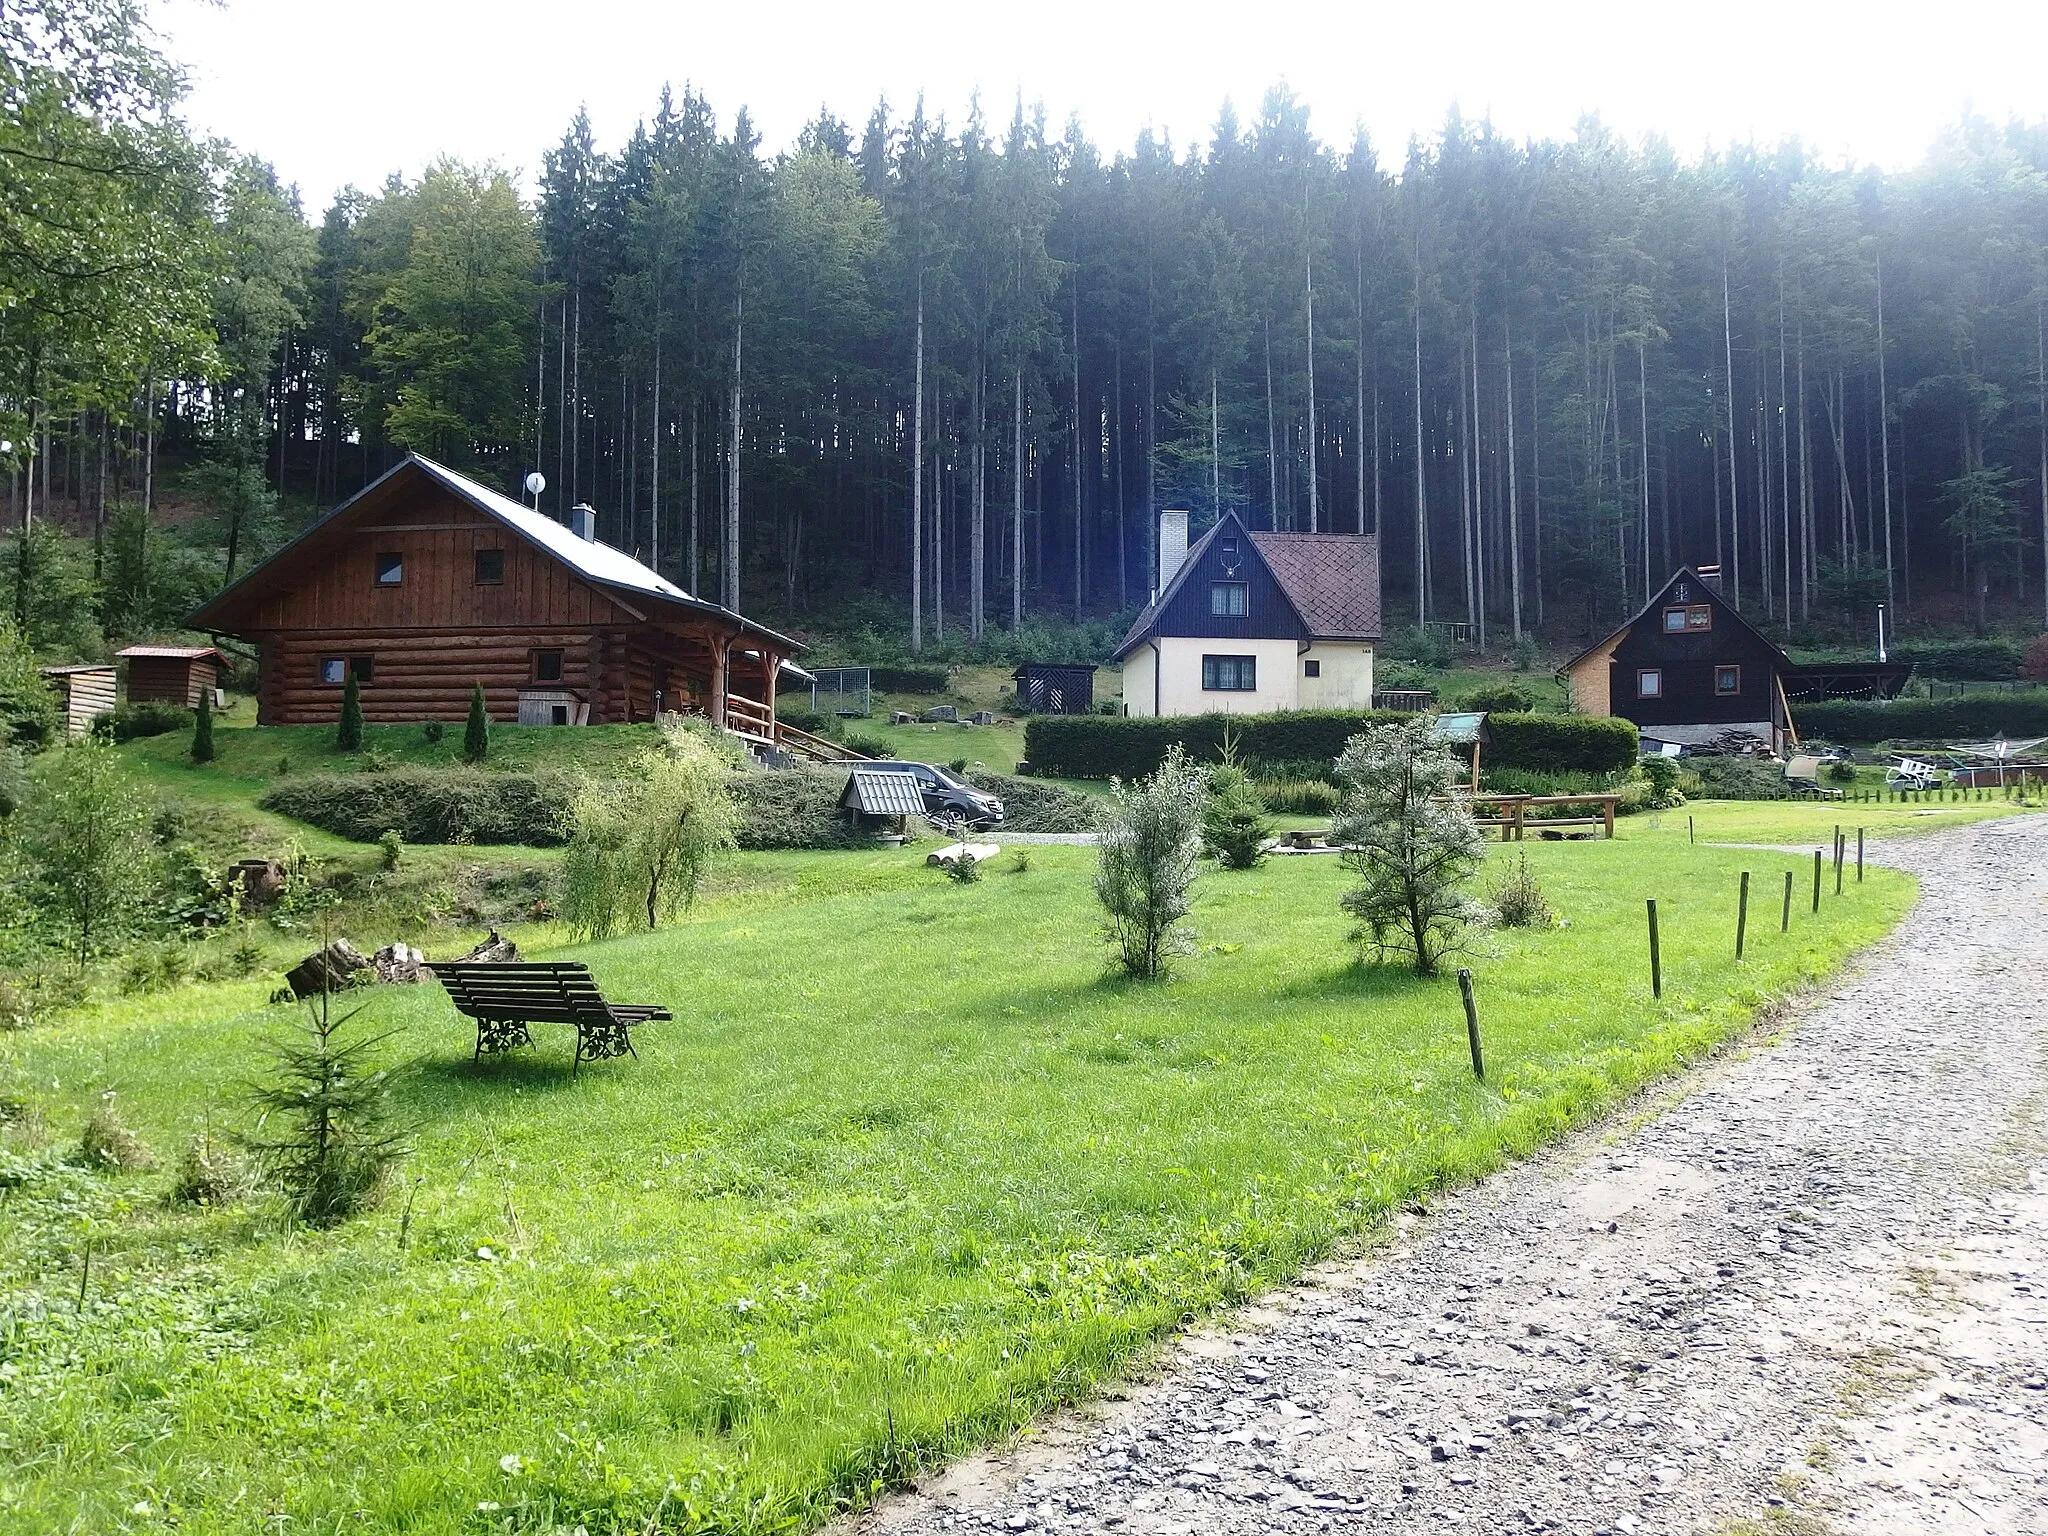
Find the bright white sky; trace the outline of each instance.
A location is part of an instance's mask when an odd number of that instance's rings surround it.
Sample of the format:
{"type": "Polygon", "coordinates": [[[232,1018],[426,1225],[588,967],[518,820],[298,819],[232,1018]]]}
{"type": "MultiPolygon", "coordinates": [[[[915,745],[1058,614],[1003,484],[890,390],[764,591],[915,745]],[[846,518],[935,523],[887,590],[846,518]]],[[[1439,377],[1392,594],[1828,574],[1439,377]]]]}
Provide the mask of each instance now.
{"type": "Polygon", "coordinates": [[[1006,119],[1016,94],[1045,105],[1056,128],[1077,112],[1095,142],[1113,153],[1149,122],[1181,144],[1205,134],[1226,95],[1249,118],[1268,84],[1285,79],[1310,104],[1318,136],[1341,143],[1361,119],[1393,165],[1411,133],[1433,131],[1453,103],[1516,137],[1564,135],[1589,110],[1631,138],[1659,132],[1689,156],[1707,144],[1799,134],[1827,155],[1895,167],[1917,162],[1938,130],[1968,107],[1992,118],[2048,116],[2048,5],[2041,0],[1531,0],[1388,4],[1378,0],[1214,0],[847,3],[672,0],[159,0],[157,22],[192,75],[191,121],[271,160],[315,215],[342,184],[372,188],[394,169],[412,176],[439,152],[520,169],[529,188],[578,103],[588,103],[601,147],[615,148],[668,82],[692,82],[710,97],[724,128],[742,103],[751,108],[768,152],[784,146],[822,103],[858,128],[880,95],[902,111],[919,93],[956,123],[978,89],[992,119],[1006,119]]]}

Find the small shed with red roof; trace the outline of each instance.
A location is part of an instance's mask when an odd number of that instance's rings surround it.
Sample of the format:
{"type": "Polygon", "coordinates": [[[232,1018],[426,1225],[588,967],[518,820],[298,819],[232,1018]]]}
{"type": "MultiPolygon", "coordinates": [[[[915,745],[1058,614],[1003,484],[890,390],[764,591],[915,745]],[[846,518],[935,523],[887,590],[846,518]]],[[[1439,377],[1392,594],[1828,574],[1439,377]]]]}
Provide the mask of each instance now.
{"type": "Polygon", "coordinates": [[[217,689],[222,672],[232,670],[232,661],[218,648],[138,645],[122,649],[117,655],[126,665],[126,699],[131,703],[150,701],[170,702],[184,708],[197,709],[203,692],[217,689]]]}

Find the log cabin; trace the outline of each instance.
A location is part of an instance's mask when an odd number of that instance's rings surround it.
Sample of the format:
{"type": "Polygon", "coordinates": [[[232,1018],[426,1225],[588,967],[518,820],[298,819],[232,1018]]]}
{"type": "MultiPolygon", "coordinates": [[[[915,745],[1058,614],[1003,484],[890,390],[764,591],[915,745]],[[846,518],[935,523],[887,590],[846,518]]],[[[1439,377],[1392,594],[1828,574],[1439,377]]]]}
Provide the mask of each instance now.
{"type": "Polygon", "coordinates": [[[245,641],[260,653],[257,723],[298,725],[336,722],[347,677],[355,675],[365,721],[387,723],[465,719],[474,685],[481,684],[492,720],[547,725],[647,722],[663,712],[701,714],[759,747],[801,747],[775,719],[776,676],[798,643],[679,587],[629,555],[596,541],[591,509],[575,508],[570,527],[417,454],[408,457],[199,609],[188,622],[196,629],[245,641]]]}

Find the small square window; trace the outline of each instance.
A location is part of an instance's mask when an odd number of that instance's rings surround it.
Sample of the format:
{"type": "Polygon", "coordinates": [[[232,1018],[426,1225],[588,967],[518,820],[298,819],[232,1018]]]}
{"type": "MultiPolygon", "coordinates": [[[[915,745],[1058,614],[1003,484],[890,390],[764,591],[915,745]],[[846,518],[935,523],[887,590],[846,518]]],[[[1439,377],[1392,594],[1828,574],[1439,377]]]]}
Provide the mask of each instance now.
{"type": "Polygon", "coordinates": [[[323,685],[339,686],[345,681],[347,660],[338,657],[322,658],[320,665],[320,680],[323,685]]]}
{"type": "Polygon", "coordinates": [[[1715,693],[1723,696],[1739,694],[1741,690],[1741,669],[1738,664],[1716,665],[1715,674],[1715,693]]]}
{"type": "Polygon", "coordinates": [[[1666,633],[1682,633],[1687,627],[1687,611],[1683,608],[1666,608],[1663,613],[1663,625],[1666,633]]]}
{"type": "Polygon", "coordinates": [[[493,585],[502,584],[504,579],[504,549],[479,549],[474,552],[474,582],[478,585],[493,585]]]}
{"type": "Polygon", "coordinates": [[[1304,661],[1304,676],[1310,678],[1320,678],[1320,659],[1309,659],[1304,661]]]}
{"type": "Polygon", "coordinates": [[[1219,539],[1218,546],[1219,557],[1228,564],[1234,564],[1239,557],[1239,547],[1238,540],[1233,536],[1227,536],[1219,539]]]}
{"type": "Polygon", "coordinates": [[[1686,610],[1686,628],[1690,631],[1707,631],[1712,629],[1713,611],[1709,604],[1690,605],[1686,610]]]}
{"type": "Polygon", "coordinates": [[[534,652],[534,681],[544,683],[561,681],[563,674],[563,652],[558,649],[543,649],[534,652]]]}
{"type": "Polygon", "coordinates": [[[1248,608],[1248,584],[1243,582],[1218,582],[1211,585],[1211,615],[1237,617],[1245,616],[1248,608]]]}
{"type": "Polygon", "coordinates": [[[1638,670],[1637,694],[1639,698],[1649,699],[1662,698],[1662,679],[1661,670],[1654,669],[1638,670]]]}
{"type": "Polygon", "coordinates": [[[366,684],[373,681],[374,667],[373,658],[369,656],[355,656],[349,658],[349,669],[359,684],[366,684]]]}
{"type": "Polygon", "coordinates": [[[569,722],[569,713],[566,705],[557,704],[550,707],[550,724],[556,726],[566,726],[569,722]]]}
{"type": "Polygon", "coordinates": [[[402,584],[403,572],[403,558],[401,552],[378,552],[375,557],[375,581],[377,586],[398,586],[402,584]]]}

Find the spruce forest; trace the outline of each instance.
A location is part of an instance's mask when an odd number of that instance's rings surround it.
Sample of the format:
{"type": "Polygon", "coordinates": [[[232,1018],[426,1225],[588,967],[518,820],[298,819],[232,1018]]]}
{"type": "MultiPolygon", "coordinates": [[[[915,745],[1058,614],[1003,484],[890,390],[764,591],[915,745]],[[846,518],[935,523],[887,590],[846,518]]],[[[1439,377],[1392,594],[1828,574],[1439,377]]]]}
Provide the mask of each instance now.
{"type": "Polygon", "coordinates": [[[595,505],[601,535],[694,590],[811,636],[856,636],[870,650],[993,655],[1022,644],[1087,651],[1148,595],[1158,509],[1234,510],[1258,528],[1379,532],[1390,608],[1408,619],[1469,621],[1481,645],[1580,637],[1629,610],[1676,564],[1718,562],[1746,614],[1792,638],[1862,635],[1871,605],[1889,598],[1905,628],[2020,628],[2048,604],[2048,126],[1962,121],[1905,174],[1827,164],[1795,142],[1690,154],[1584,123],[1567,141],[1516,142],[1456,114],[1397,147],[1322,135],[1308,103],[1277,87],[1245,118],[1225,102],[1203,142],[1104,146],[1017,103],[951,123],[914,103],[880,103],[856,123],[821,114],[790,146],[765,146],[743,107],[665,91],[624,144],[600,145],[580,113],[532,174],[447,160],[308,210],[251,147],[198,141],[179,120],[180,75],[122,0],[33,0],[0,13],[0,399],[14,616],[52,655],[175,630],[195,603],[414,449],[517,493],[529,470],[545,474],[544,511],[595,505]]]}

